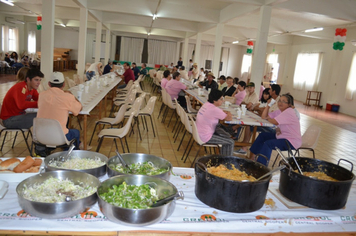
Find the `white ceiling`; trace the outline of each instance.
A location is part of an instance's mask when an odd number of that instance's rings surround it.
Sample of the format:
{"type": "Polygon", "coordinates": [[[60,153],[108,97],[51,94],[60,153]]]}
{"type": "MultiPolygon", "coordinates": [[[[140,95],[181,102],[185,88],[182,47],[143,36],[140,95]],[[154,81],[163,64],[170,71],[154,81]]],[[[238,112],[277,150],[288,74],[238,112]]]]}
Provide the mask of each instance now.
{"type": "MultiPolygon", "coordinates": [[[[287,44],[292,42],[294,38],[299,37],[314,38],[333,42],[335,28],[348,28],[347,39],[356,39],[356,0],[56,0],[55,15],[55,23],[62,23],[73,29],[78,30],[79,24],[79,7],[85,7],[89,10],[88,29],[95,29],[96,21],[102,22],[105,28],[111,30],[113,34],[137,37],[147,37],[147,32],[152,33],[148,38],[164,39],[178,41],[182,41],[186,36],[193,40],[198,32],[203,33],[203,42],[207,44],[214,44],[217,23],[224,23],[223,43],[228,44],[238,39],[242,45],[246,45],[247,40],[256,38],[259,27],[260,15],[260,7],[264,5],[273,7],[269,30],[268,43],[287,44]],[[309,33],[303,31],[315,27],[324,27],[324,31],[309,33]],[[159,18],[153,21],[152,16],[156,13],[159,18]]],[[[41,15],[42,7],[42,0],[10,0],[16,5],[12,7],[0,2],[0,13],[11,15],[26,15],[26,21],[36,23],[36,15],[41,15]]]]}

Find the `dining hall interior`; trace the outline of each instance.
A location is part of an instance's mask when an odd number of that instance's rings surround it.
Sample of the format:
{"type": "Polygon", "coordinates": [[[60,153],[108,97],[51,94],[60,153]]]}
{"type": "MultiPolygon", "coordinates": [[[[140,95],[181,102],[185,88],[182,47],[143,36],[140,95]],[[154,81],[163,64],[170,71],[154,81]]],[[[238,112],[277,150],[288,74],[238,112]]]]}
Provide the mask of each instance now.
{"type": "MultiPolygon", "coordinates": [[[[267,88],[271,80],[281,86],[281,94],[290,93],[294,96],[296,109],[300,112],[300,126],[302,136],[310,126],[320,127],[321,131],[314,149],[315,158],[336,164],[343,158],[355,164],[356,120],[356,102],[354,92],[356,88],[356,16],[354,12],[356,1],[344,0],[207,0],[138,0],[134,1],[114,0],[2,0],[0,4],[1,37],[2,41],[1,62],[5,52],[17,51],[18,55],[28,55],[31,59],[38,62],[38,66],[44,74],[42,85],[46,90],[49,77],[53,71],[58,71],[75,83],[85,80],[88,65],[100,61],[105,65],[111,61],[136,63],[140,68],[142,63],[146,63],[149,69],[158,70],[161,65],[176,64],[181,56],[184,65],[188,68],[190,59],[200,67],[212,72],[217,78],[221,75],[236,77],[247,82],[254,82],[258,92],[262,83],[267,88]],[[12,3],[13,7],[3,2],[12,3]],[[13,36],[8,35],[9,29],[13,36]],[[308,99],[309,91],[312,97],[308,99]]],[[[160,113],[162,94],[153,82],[156,78],[148,76],[141,82],[141,88],[147,95],[144,104],[153,96],[157,97],[152,116],[153,125],[143,126],[143,121],[126,136],[130,153],[144,153],[163,157],[175,167],[190,168],[195,158],[219,151],[212,149],[200,149],[195,143],[186,160],[183,156],[188,147],[189,135],[185,136],[178,151],[184,131],[179,132],[177,140],[174,135],[181,118],[174,116],[169,124],[169,117],[176,112],[172,110],[164,122],[160,113]]],[[[86,124],[85,140],[91,151],[96,151],[99,143],[98,135],[101,127],[94,132],[96,121],[110,114],[113,96],[109,96],[106,106],[95,106],[85,120],[82,115],[69,117],[71,127],[80,130],[82,141],[86,124]]],[[[30,156],[26,142],[22,135],[9,132],[6,136],[2,132],[0,140],[2,158],[30,156]]],[[[0,76],[0,98],[1,104],[7,92],[16,82],[16,69],[5,70],[2,65],[0,76]]],[[[99,152],[108,157],[115,157],[116,143],[111,139],[104,139],[99,152]]],[[[300,156],[313,158],[313,153],[309,150],[300,150],[300,156]]],[[[273,150],[269,168],[277,156],[277,152],[273,150]]],[[[124,153],[121,143],[117,139],[118,151],[124,153]]],[[[351,165],[342,163],[348,170],[351,165]]],[[[70,90],[67,82],[64,90],[70,90]]],[[[33,143],[30,136],[27,144],[33,143]]]]}

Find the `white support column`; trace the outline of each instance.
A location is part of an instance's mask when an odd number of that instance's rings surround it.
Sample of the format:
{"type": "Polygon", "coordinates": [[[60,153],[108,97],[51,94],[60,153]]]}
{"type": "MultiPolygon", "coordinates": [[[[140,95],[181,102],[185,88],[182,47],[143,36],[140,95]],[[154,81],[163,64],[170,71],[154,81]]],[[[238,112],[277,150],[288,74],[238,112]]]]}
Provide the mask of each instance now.
{"type": "Polygon", "coordinates": [[[110,58],[112,58],[112,60],[115,60],[116,52],[116,38],[117,36],[113,34],[111,37],[111,53],[110,58]]]}
{"type": "Polygon", "coordinates": [[[196,42],[194,57],[194,61],[192,61],[198,64],[198,69],[202,68],[200,67],[204,67],[203,65],[199,65],[200,61],[201,47],[201,43],[202,33],[197,33],[196,42]]]}
{"type": "Polygon", "coordinates": [[[183,66],[187,67],[189,64],[188,51],[189,39],[187,36],[184,41],[183,52],[182,60],[183,62],[183,66]]]}
{"type": "Polygon", "coordinates": [[[181,42],[177,42],[176,49],[176,59],[174,60],[177,60],[173,62],[174,64],[175,66],[178,60],[181,55],[180,54],[180,46],[181,42]]]}
{"type": "Polygon", "coordinates": [[[88,12],[87,8],[81,7],[80,8],[80,24],[79,31],[78,50],[78,60],[77,73],[81,78],[84,74],[84,80],[85,79],[84,70],[85,72],[85,68],[86,60],[85,62],[86,54],[86,46],[87,28],[87,24],[88,12]]]}
{"type": "Polygon", "coordinates": [[[225,24],[219,23],[216,28],[216,33],[214,49],[214,53],[212,65],[212,71],[214,74],[217,79],[219,75],[219,70],[221,58],[221,53],[222,41],[224,25],[225,24]]]}
{"type": "Polygon", "coordinates": [[[105,59],[104,64],[107,64],[109,59],[110,58],[112,62],[115,59],[111,58],[110,57],[110,49],[111,45],[110,40],[111,39],[110,34],[110,30],[106,30],[106,37],[105,41],[106,39],[105,46],[105,59]]]}
{"type": "Polygon", "coordinates": [[[41,70],[44,75],[44,79],[42,80],[42,84],[45,90],[48,88],[48,81],[53,71],[53,65],[54,43],[54,27],[55,5],[55,0],[49,0],[47,1],[43,1],[42,6],[42,21],[41,44],[41,70]]]}
{"type": "Polygon", "coordinates": [[[272,6],[262,6],[260,9],[260,15],[259,24],[256,41],[254,46],[253,53],[253,61],[251,71],[251,77],[250,82],[254,82],[256,86],[255,91],[259,92],[263,77],[266,60],[266,52],[268,36],[272,6]]]}
{"type": "Polygon", "coordinates": [[[96,25],[96,35],[95,52],[95,62],[99,62],[100,61],[101,47],[101,40],[102,28],[102,24],[101,22],[97,22],[96,25]]]}

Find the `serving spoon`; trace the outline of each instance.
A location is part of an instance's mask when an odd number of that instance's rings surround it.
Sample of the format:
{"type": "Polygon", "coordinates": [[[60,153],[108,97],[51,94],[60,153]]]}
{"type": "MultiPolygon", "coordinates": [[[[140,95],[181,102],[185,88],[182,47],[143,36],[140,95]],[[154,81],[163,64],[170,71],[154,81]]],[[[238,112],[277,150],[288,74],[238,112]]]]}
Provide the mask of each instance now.
{"type": "Polygon", "coordinates": [[[179,199],[184,200],[184,195],[183,191],[178,191],[177,193],[170,195],[164,198],[158,200],[150,206],[153,207],[158,207],[163,205],[175,199],[179,199]]]}
{"type": "Polygon", "coordinates": [[[60,160],[61,162],[65,162],[70,156],[75,147],[74,143],[72,143],[69,148],[67,154],[66,152],[65,156],[60,156],[60,160]]]}
{"type": "Polygon", "coordinates": [[[128,169],[129,173],[132,173],[132,171],[125,161],[124,160],[120,153],[119,154],[118,150],[115,150],[115,151],[117,155],[117,156],[124,167],[124,168],[128,169]]]}

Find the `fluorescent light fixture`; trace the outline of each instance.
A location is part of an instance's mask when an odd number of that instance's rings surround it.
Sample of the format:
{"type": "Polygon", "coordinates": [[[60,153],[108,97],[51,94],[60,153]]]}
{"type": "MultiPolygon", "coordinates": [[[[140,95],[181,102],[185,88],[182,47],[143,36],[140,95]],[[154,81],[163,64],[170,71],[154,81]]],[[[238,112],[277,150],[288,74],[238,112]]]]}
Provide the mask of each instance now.
{"type": "Polygon", "coordinates": [[[316,28],[317,27],[314,28],[305,30],[306,33],[311,32],[321,31],[324,29],[322,27],[316,28]]]}
{"type": "Polygon", "coordinates": [[[232,44],[236,44],[240,42],[238,41],[233,41],[232,44]]]}
{"type": "Polygon", "coordinates": [[[153,20],[157,19],[157,15],[155,13],[153,16],[153,20]]]}
{"type": "Polygon", "coordinates": [[[150,35],[152,33],[148,32],[147,35],[150,35]]]}
{"type": "Polygon", "coordinates": [[[11,2],[7,0],[0,0],[1,2],[7,4],[11,6],[13,6],[15,5],[11,2]]]}
{"type": "Polygon", "coordinates": [[[61,25],[59,26],[66,27],[66,25],[62,24],[58,24],[61,25]]]}

